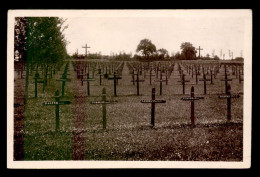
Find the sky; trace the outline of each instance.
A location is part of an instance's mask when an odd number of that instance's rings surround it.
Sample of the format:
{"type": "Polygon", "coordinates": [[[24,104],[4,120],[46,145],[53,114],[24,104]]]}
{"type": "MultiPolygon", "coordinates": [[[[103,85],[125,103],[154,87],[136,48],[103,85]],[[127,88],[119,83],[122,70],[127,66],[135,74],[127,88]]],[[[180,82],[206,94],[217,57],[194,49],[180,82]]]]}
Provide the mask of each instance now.
{"type": "Polygon", "coordinates": [[[150,39],[157,49],[163,48],[167,49],[170,55],[179,51],[181,43],[186,42],[192,43],[194,47],[198,48],[199,46],[202,48],[201,55],[211,54],[215,49],[215,55],[220,56],[220,49],[225,56],[225,59],[229,58],[229,50],[233,52],[233,58],[241,56],[241,51],[244,51],[248,33],[247,28],[248,12],[231,10],[227,11],[223,10],[199,11],[194,10],[184,11],[173,10],[163,11],[142,11],[138,10],[126,11],[128,10],[114,11],[85,11],[81,13],[66,16],[68,28],[64,32],[66,39],[70,42],[67,46],[67,50],[69,54],[73,54],[77,49],[79,54],[85,54],[85,49],[81,47],[86,44],[91,47],[87,50],[91,53],[101,52],[104,56],[109,54],[123,52],[135,54],[137,46],[142,39],[150,39]]]}

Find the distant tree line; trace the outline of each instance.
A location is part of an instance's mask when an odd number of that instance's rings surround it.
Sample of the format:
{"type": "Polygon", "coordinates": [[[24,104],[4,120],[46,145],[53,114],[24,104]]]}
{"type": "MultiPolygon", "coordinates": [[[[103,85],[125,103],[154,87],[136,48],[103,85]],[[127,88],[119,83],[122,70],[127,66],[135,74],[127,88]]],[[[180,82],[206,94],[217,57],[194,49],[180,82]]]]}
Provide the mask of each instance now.
{"type": "MultiPolygon", "coordinates": [[[[132,54],[130,53],[131,54],[127,54],[124,52],[119,52],[119,54],[115,53],[114,53],[110,55],[102,55],[100,51],[99,53],[88,53],[87,55],[87,59],[105,59],[114,60],[118,60],[122,61],[123,60],[128,61],[132,59],[132,54]]],[[[85,55],[83,54],[79,54],[76,52],[72,54],[71,58],[78,59],[85,59],[85,55]]]]}
{"type": "Polygon", "coordinates": [[[170,57],[169,54],[167,50],[163,48],[157,50],[155,45],[148,39],[142,39],[138,45],[136,50],[137,54],[135,54],[133,58],[136,60],[148,61],[159,60],[195,60],[199,59],[203,60],[219,60],[219,57],[217,56],[211,57],[208,55],[207,55],[204,57],[202,56],[199,58],[196,55],[197,52],[195,48],[190,42],[186,42],[182,43],[180,47],[181,51],[171,55],[170,57]]]}

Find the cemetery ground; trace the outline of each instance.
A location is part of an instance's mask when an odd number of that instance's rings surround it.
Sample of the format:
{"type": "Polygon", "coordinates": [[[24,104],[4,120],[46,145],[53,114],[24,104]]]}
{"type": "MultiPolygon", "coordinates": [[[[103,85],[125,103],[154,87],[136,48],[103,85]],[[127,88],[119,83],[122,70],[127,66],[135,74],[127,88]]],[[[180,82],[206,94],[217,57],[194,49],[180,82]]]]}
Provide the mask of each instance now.
{"type": "MultiPolygon", "coordinates": [[[[170,78],[167,85],[163,83],[162,95],[159,94],[159,82],[154,82],[157,76],[153,76],[153,81],[151,86],[149,83],[149,73],[146,73],[146,79],[142,74],[139,79],[144,79],[146,82],[140,82],[140,96],[136,96],[136,84],[131,83],[132,77],[125,63],[121,78],[118,82],[117,89],[117,97],[114,96],[113,80],[109,80],[102,78],[102,85],[99,84],[99,76],[95,75],[95,81],[90,82],[90,96],[84,94],[85,116],[84,123],[79,127],[75,126],[75,107],[79,106],[84,103],[76,102],[77,94],[80,90],[88,89],[86,81],[81,87],[81,81],[76,79],[76,72],[73,70],[72,61],[70,61],[68,71],[71,82],[66,82],[65,91],[65,96],[59,100],[71,101],[71,104],[64,105],[60,105],[60,129],[57,133],[55,130],[55,106],[43,106],[43,102],[55,101],[54,94],[57,89],[61,92],[61,82],[57,82],[56,79],[60,79],[65,65],[50,79],[48,79],[48,85],[42,93],[42,84],[38,84],[38,99],[34,98],[34,84],[29,84],[28,98],[27,107],[25,111],[24,126],[24,160],[73,160],[73,154],[75,151],[75,132],[81,133],[81,143],[83,142],[84,160],[160,160],[183,161],[243,161],[243,93],[243,85],[232,74],[231,89],[232,93],[240,93],[240,98],[236,99],[232,99],[231,116],[231,123],[227,124],[226,121],[227,111],[226,100],[219,99],[218,96],[225,93],[225,86],[224,82],[219,80],[224,78],[223,73],[223,67],[214,80],[214,86],[207,82],[207,94],[203,95],[203,82],[200,81],[196,86],[195,79],[186,73],[186,79],[192,81],[185,84],[185,95],[182,94],[182,85],[178,82],[179,78],[174,71],[170,78]],[[190,101],[184,101],[180,99],[183,97],[189,97],[191,86],[195,87],[195,96],[201,96],[205,98],[195,102],[195,127],[190,126],[190,101]],[[106,88],[107,100],[117,100],[117,104],[106,104],[107,120],[107,125],[105,130],[103,129],[102,118],[102,105],[98,105],[90,104],[91,101],[102,101],[102,88],[106,88]],[[154,86],[156,90],[156,99],[161,99],[166,100],[166,103],[155,105],[155,126],[151,127],[151,104],[142,104],[140,100],[146,100],[151,99],[151,93],[154,86]]],[[[33,76],[29,76],[29,82],[34,82],[33,76]]],[[[198,79],[202,79],[201,75],[198,79]]]]}

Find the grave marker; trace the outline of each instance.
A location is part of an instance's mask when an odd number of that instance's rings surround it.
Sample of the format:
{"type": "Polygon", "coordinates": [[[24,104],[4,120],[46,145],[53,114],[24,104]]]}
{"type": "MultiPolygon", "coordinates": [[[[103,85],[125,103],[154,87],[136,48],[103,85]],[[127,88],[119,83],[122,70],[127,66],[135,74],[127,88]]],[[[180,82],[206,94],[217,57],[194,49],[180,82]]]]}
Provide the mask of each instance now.
{"type": "Polygon", "coordinates": [[[82,81],[82,86],[83,84],[83,82],[86,81],[87,83],[87,92],[89,97],[90,95],[90,83],[88,82],[93,81],[95,81],[95,79],[89,78],[89,73],[87,73],[87,79],[83,80],[85,79],[80,80],[82,81]]]}
{"type": "Polygon", "coordinates": [[[162,82],[166,82],[166,80],[162,80],[162,72],[160,72],[160,80],[153,80],[156,82],[160,82],[160,95],[162,95],[162,82]]]}
{"type": "Polygon", "coordinates": [[[237,98],[241,97],[237,94],[238,95],[231,95],[231,88],[230,84],[228,84],[227,88],[227,92],[226,94],[228,95],[223,95],[219,96],[219,99],[227,99],[227,122],[230,122],[231,118],[231,98],[237,98]]]}
{"type": "Polygon", "coordinates": [[[211,80],[206,78],[206,74],[203,74],[203,79],[199,79],[199,81],[204,81],[204,94],[207,94],[206,84],[207,85],[206,81],[210,81],[211,80]]]}
{"type": "Polygon", "coordinates": [[[56,109],[55,107],[56,119],[55,119],[56,121],[56,129],[55,127],[56,133],[59,129],[59,107],[60,105],[64,105],[71,104],[71,102],[69,101],[60,101],[59,91],[57,90],[55,93],[55,101],[49,102],[44,102],[43,105],[46,106],[51,106],[55,105],[56,109]]]}
{"type": "MultiPolygon", "coordinates": [[[[210,80],[212,85],[213,83],[213,72],[211,68],[210,73],[211,79],[210,80]]],[[[214,77],[215,77],[215,76],[214,75],[214,77]]]]}
{"type": "Polygon", "coordinates": [[[245,80],[242,78],[241,77],[240,68],[239,71],[239,81],[240,85],[242,80],[243,81],[245,80]]]}
{"type": "Polygon", "coordinates": [[[35,98],[37,98],[37,83],[42,83],[43,84],[44,83],[43,79],[42,81],[38,81],[39,78],[40,80],[39,75],[39,73],[37,72],[34,77],[35,83],[34,81],[35,87],[35,98]]]}
{"type": "Polygon", "coordinates": [[[146,80],[140,80],[139,77],[139,72],[137,72],[136,76],[137,74],[137,79],[136,80],[132,80],[132,82],[136,82],[137,84],[137,96],[139,96],[139,82],[144,82],[146,80]]]}
{"type": "Polygon", "coordinates": [[[221,81],[225,81],[225,91],[226,95],[228,91],[227,89],[228,81],[232,81],[232,79],[228,79],[227,77],[227,73],[225,71],[225,79],[221,79],[221,81]]]}
{"type": "Polygon", "coordinates": [[[152,83],[152,76],[156,76],[152,74],[152,68],[150,68],[150,86],[152,83]]]}
{"type": "Polygon", "coordinates": [[[117,75],[115,71],[114,73],[114,77],[112,78],[108,78],[108,80],[114,80],[114,96],[117,96],[116,89],[117,81],[118,79],[122,79],[122,77],[117,77],[117,75]]]}
{"type": "Polygon", "coordinates": [[[107,122],[106,115],[106,104],[110,104],[117,103],[117,102],[116,100],[108,101],[106,98],[106,90],[107,89],[103,88],[102,93],[102,101],[92,101],[89,103],[94,104],[102,104],[103,114],[103,129],[106,129],[107,122]]]}
{"type": "Polygon", "coordinates": [[[191,117],[191,122],[192,126],[195,126],[195,120],[194,113],[195,105],[194,101],[197,100],[204,99],[204,97],[195,97],[194,94],[194,88],[192,85],[191,90],[191,97],[185,97],[181,98],[181,100],[186,101],[191,101],[191,115],[190,119],[191,117]]]}
{"type": "Polygon", "coordinates": [[[152,100],[141,100],[141,103],[151,103],[151,123],[154,128],[155,120],[155,104],[158,103],[166,103],[166,100],[155,100],[155,88],[152,88],[152,100]]]}
{"type": "Polygon", "coordinates": [[[185,74],[182,74],[181,79],[182,80],[177,82],[181,82],[181,83],[183,86],[183,94],[185,94],[185,82],[190,82],[190,80],[185,80],[185,74]]]}
{"type": "Polygon", "coordinates": [[[98,69],[98,74],[96,75],[99,75],[100,85],[102,85],[102,75],[104,74],[101,73],[101,69],[98,69]]]}
{"type": "Polygon", "coordinates": [[[57,79],[56,81],[61,81],[62,83],[62,97],[64,97],[64,89],[66,82],[70,82],[71,80],[66,78],[68,77],[64,74],[63,74],[61,79],[57,79]]]}

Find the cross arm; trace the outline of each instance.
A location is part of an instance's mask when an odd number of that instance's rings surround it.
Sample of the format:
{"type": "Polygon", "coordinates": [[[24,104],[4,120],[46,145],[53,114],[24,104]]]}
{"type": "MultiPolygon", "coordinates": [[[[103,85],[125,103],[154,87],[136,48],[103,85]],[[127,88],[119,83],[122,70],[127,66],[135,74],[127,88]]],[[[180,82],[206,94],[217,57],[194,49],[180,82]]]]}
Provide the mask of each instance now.
{"type": "Polygon", "coordinates": [[[166,82],[168,80],[153,80],[156,82],[166,82]]]}
{"type": "Polygon", "coordinates": [[[141,103],[166,103],[166,100],[141,100],[141,103]]]}
{"type": "Polygon", "coordinates": [[[204,99],[204,97],[182,97],[181,100],[186,101],[197,100],[204,99]]]}
{"type": "Polygon", "coordinates": [[[90,104],[109,104],[118,103],[118,101],[116,100],[112,100],[110,101],[91,101],[90,104]]]}
{"type": "Polygon", "coordinates": [[[221,99],[232,98],[239,98],[241,96],[239,95],[221,95],[217,97],[221,99]]]}
{"type": "Polygon", "coordinates": [[[131,82],[144,82],[146,80],[131,80],[131,82]]]}
{"type": "Polygon", "coordinates": [[[61,81],[70,82],[72,80],[70,79],[56,79],[56,81],[61,81]]]}
{"type": "Polygon", "coordinates": [[[221,79],[221,81],[232,81],[232,79],[221,79]]]}
{"type": "Polygon", "coordinates": [[[199,81],[212,81],[209,79],[199,79],[199,81]]]}
{"type": "Polygon", "coordinates": [[[95,79],[82,79],[82,81],[95,81],[95,79]]]}

